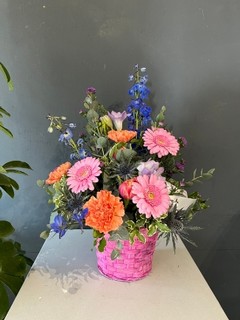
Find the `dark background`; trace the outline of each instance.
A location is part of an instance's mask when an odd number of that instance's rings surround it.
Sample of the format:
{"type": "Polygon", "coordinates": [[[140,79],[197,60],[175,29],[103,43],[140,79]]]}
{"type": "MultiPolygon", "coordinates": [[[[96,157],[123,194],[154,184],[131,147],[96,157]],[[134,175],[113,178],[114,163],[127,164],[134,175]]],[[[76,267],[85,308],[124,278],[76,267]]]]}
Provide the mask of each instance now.
{"type": "Polygon", "coordinates": [[[129,87],[128,76],[135,63],[147,67],[152,91],[152,104],[155,114],[163,104],[167,107],[167,118],[177,136],[185,136],[189,140],[185,155],[187,163],[186,175],[189,179],[195,168],[203,169],[217,168],[214,179],[199,186],[199,190],[205,197],[209,197],[211,207],[198,215],[194,224],[205,228],[192,234],[191,238],[198,244],[197,248],[187,247],[230,320],[240,320],[240,249],[239,234],[240,219],[239,198],[240,182],[239,149],[240,89],[240,0],[234,0],[101,0],[0,0],[0,59],[8,68],[14,81],[15,89],[11,94],[1,76],[0,83],[0,104],[10,112],[12,117],[4,122],[14,133],[14,141],[1,135],[0,163],[15,159],[25,160],[34,168],[28,177],[16,177],[21,187],[14,200],[4,197],[0,204],[0,217],[11,220],[17,230],[14,238],[22,243],[28,254],[34,258],[44,242],[38,236],[48,222],[50,210],[45,192],[36,185],[36,179],[45,179],[50,171],[66,158],[63,146],[57,142],[58,137],[47,132],[46,114],[67,115],[69,120],[75,121],[82,106],[86,87],[96,86],[99,100],[106,106],[117,104],[122,111],[130,100],[127,93],[129,87]]]}

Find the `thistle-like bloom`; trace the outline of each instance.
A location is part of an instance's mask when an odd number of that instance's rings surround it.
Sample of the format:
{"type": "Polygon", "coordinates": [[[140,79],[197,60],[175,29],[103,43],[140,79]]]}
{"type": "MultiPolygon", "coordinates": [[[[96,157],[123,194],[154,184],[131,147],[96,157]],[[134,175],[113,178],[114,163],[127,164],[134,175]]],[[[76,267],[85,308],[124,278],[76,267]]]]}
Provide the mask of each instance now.
{"type": "Polygon", "coordinates": [[[92,157],[88,157],[86,158],[81,160],[75,163],[68,171],[68,173],[67,184],[72,191],[73,193],[77,193],[88,190],[94,190],[94,186],[93,183],[98,182],[98,178],[97,177],[101,174],[100,165],[100,161],[97,159],[92,157]]]}
{"type": "Polygon", "coordinates": [[[82,227],[83,229],[83,221],[85,218],[88,212],[88,209],[86,208],[81,211],[73,214],[73,220],[74,220],[79,223],[81,229],[82,227]]]}
{"type": "Polygon", "coordinates": [[[110,114],[110,112],[108,112],[108,116],[110,117],[114,124],[116,129],[118,130],[122,130],[122,125],[123,121],[127,118],[128,114],[124,110],[121,114],[121,112],[114,112],[113,110],[110,114]]]}
{"type": "Polygon", "coordinates": [[[158,154],[159,159],[160,158],[169,154],[169,153],[175,156],[176,156],[178,151],[180,147],[178,142],[174,136],[172,135],[166,130],[162,128],[154,128],[150,129],[147,129],[143,135],[144,145],[149,150],[150,154],[158,154]]]}
{"type": "Polygon", "coordinates": [[[124,206],[119,197],[114,196],[110,191],[104,190],[100,190],[102,191],[97,192],[97,197],[92,196],[85,204],[83,207],[89,209],[85,219],[85,224],[91,227],[100,232],[107,233],[114,230],[117,230],[119,226],[123,223],[122,217],[125,213],[124,206]]]}
{"type": "Polygon", "coordinates": [[[145,214],[147,218],[153,217],[154,218],[158,218],[169,210],[170,202],[168,191],[165,182],[161,179],[154,175],[146,176],[148,175],[144,175],[137,177],[137,181],[133,182],[132,187],[132,202],[135,203],[140,213],[145,214]]]}
{"type": "Polygon", "coordinates": [[[65,176],[68,170],[71,166],[71,163],[69,162],[64,162],[66,163],[62,164],[55,169],[51,172],[49,174],[48,178],[45,182],[45,183],[51,185],[49,184],[54,184],[56,182],[60,181],[60,180],[64,174],[65,176]]]}
{"type": "Polygon", "coordinates": [[[124,143],[128,142],[134,138],[135,136],[136,138],[137,133],[134,131],[122,130],[118,131],[114,130],[110,130],[108,133],[108,138],[116,142],[124,142],[124,143]]]}
{"type": "Polygon", "coordinates": [[[153,174],[157,176],[162,176],[160,175],[164,172],[164,168],[163,167],[159,167],[159,163],[153,160],[149,160],[145,162],[141,162],[139,166],[137,168],[139,172],[139,175],[146,175],[151,176],[149,175],[153,174]]]}
{"type": "Polygon", "coordinates": [[[66,221],[61,215],[57,215],[56,217],[55,215],[54,222],[51,224],[50,225],[51,229],[55,232],[59,234],[59,240],[66,232],[67,223],[66,221]]]}

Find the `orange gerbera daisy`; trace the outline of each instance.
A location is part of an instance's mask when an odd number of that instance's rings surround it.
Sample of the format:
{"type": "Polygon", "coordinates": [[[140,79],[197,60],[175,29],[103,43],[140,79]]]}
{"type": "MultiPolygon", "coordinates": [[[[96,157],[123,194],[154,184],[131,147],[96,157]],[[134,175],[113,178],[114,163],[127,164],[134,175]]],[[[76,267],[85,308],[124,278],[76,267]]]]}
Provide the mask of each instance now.
{"type": "Polygon", "coordinates": [[[108,133],[108,138],[116,142],[125,142],[125,143],[129,141],[135,137],[137,133],[135,131],[121,130],[110,130],[108,133]]]}
{"type": "Polygon", "coordinates": [[[46,184],[53,184],[61,179],[63,175],[65,175],[70,167],[71,167],[71,163],[69,162],[65,162],[67,163],[62,164],[55,169],[51,172],[50,171],[48,179],[44,182],[46,182],[46,184]]]}
{"type": "Polygon", "coordinates": [[[88,210],[85,220],[86,225],[91,227],[100,232],[104,233],[108,233],[109,231],[116,230],[123,222],[122,217],[125,213],[123,204],[120,198],[115,196],[109,191],[105,190],[100,190],[102,191],[97,192],[97,197],[92,196],[84,205],[83,208],[87,208],[88,210]]]}

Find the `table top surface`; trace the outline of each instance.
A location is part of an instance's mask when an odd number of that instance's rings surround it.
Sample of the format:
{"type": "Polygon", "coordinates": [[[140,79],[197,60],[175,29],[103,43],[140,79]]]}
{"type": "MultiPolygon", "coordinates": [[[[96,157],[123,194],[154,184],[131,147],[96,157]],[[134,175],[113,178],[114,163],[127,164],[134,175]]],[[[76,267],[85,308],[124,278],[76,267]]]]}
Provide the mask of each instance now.
{"type": "Polygon", "coordinates": [[[68,232],[60,241],[57,236],[50,236],[45,242],[7,316],[5,320],[65,320],[69,318],[73,320],[78,319],[90,320],[97,318],[103,320],[132,319],[145,320],[156,319],[169,320],[173,319],[184,320],[224,320],[228,319],[184,245],[179,241],[176,255],[170,246],[166,247],[163,240],[158,243],[153,260],[153,268],[149,276],[141,280],[129,283],[110,280],[101,275],[97,269],[96,256],[93,246],[92,231],[86,230],[82,233],[78,230],[73,230],[68,232]]]}

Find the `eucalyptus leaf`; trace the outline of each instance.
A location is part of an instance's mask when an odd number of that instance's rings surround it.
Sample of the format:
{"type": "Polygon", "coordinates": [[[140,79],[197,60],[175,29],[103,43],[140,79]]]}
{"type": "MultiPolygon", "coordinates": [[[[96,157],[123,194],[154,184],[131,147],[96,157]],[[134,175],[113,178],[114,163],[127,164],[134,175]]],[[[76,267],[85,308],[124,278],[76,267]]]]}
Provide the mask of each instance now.
{"type": "Polygon", "coordinates": [[[113,260],[117,259],[120,255],[121,253],[119,249],[114,249],[111,254],[111,260],[113,260]]]}
{"type": "Polygon", "coordinates": [[[100,148],[102,148],[106,145],[107,141],[108,140],[104,137],[99,137],[97,140],[97,146],[95,147],[100,148]]]}

